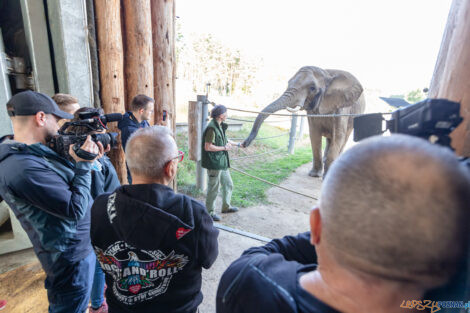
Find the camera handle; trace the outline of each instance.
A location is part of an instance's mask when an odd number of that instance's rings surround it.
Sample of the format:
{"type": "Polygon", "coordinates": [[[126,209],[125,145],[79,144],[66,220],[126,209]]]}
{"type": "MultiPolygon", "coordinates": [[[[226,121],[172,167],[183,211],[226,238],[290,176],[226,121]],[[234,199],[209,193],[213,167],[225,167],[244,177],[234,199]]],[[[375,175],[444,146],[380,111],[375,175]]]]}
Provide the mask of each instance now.
{"type": "Polygon", "coordinates": [[[76,155],[82,159],[87,160],[91,160],[95,159],[98,155],[98,154],[91,153],[81,149],[80,143],[76,143],[73,147],[72,149],[73,149],[76,155]]]}

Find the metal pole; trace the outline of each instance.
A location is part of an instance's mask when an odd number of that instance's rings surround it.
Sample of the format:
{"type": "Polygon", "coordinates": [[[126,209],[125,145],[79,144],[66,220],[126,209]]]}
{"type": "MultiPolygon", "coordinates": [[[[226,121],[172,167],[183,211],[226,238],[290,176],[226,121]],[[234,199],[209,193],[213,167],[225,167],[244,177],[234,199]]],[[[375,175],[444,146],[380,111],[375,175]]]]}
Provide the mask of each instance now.
{"type": "Polygon", "coordinates": [[[292,114],[291,127],[289,137],[288,152],[289,154],[293,154],[294,153],[295,139],[296,134],[297,122],[298,117],[297,114],[292,114]]]}
{"type": "Polygon", "coordinates": [[[305,122],[306,118],[305,116],[301,116],[301,118],[299,130],[299,134],[297,139],[302,141],[303,137],[305,130],[305,122]]]}
{"type": "MultiPolygon", "coordinates": [[[[201,120],[200,138],[201,142],[200,143],[201,147],[204,140],[203,133],[207,125],[208,107],[207,96],[203,95],[197,95],[198,108],[202,109],[201,120]]],[[[201,160],[197,160],[196,183],[196,187],[200,190],[204,192],[207,187],[207,180],[206,169],[202,168],[201,160]]]]}

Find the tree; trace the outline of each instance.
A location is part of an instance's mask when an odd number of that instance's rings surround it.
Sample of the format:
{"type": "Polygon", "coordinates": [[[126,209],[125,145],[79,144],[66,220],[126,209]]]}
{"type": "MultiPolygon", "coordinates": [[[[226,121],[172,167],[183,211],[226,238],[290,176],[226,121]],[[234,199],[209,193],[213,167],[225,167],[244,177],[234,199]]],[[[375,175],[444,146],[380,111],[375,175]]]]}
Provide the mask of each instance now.
{"type": "Polygon", "coordinates": [[[415,103],[420,101],[424,99],[426,97],[421,89],[417,89],[409,92],[406,97],[406,100],[411,103],[415,103]]]}
{"type": "Polygon", "coordinates": [[[210,34],[200,35],[196,35],[188,39],[181,34],[180,29],[177,24],[177,34],[176,38],[178,70],[178,77],[191,81],[194,92],[204,92],[206,83],[210,82],[214,91],[223,96],[230,96],[236,93],[251,94],[252,89],[259,66],[260,60],[254,60],[244,55],[240,50],[231,48],[225,45],[219,40],[215,38],[210,34]]]}

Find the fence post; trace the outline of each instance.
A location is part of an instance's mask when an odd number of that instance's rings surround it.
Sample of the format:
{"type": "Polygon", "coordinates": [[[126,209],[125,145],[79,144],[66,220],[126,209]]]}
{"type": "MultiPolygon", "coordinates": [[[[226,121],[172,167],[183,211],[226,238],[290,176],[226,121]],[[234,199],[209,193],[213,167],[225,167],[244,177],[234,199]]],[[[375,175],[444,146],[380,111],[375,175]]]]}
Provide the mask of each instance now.
{"type": "Polygon", "coordinates": [[[288,153],[290,154],[294,154],[295,139],[296,135],[297,123],[298,115],[296,114],[292,114],[291,125],[289,136],[288,153]]]}
{"type": "Polygon", "coordinates": [[[299,133],[298,138],[296,139],[301,140],[303,139],[303,137],[305,130],[305,121],[307,117],[305,116],[301,116],[300,122],[299,133]]]}
{"type": "MultiPolygon", "coordinates": [[[[207,96],[203,95],[197,95],[198,108],[199,106],[202,112],[201,117],[200,141],[199,143],[202,150],[202,143],[204,140],[203,133],[207,125],[208,107],[207,96]]],[[[202,166],[201,159],[197,160],[196,177],[196,186],[200,191],[205,191],[207,187],[207,179],[206,170],[202,166]]]]}

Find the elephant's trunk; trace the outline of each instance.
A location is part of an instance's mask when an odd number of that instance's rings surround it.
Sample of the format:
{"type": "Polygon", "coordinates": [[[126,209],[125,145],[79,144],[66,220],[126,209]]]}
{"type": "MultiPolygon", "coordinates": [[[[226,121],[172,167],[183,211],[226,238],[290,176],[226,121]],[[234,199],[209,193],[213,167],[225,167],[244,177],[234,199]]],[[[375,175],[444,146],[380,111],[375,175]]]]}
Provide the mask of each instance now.
{"type": "Polygon", "coordinates": [[[290,102],[290,96],[287,91],[276,100],[264,108],[261,112],[257,117],[254,123],[251,131],[249,135],[242,144],[245,147],[249,146],[254,139],[257,135],[260,127],[263,122],[270,114],[261,114],[264,113],[273,113],[282,109],[285,109],[290,102]]]}

